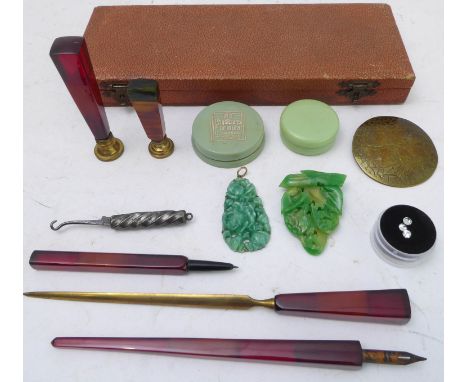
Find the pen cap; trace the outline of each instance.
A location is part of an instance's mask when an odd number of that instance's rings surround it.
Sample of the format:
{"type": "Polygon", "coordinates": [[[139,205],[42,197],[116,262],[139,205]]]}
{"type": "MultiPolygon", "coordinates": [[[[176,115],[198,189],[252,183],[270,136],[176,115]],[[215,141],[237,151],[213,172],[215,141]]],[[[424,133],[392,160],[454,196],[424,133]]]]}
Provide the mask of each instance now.
{"type": "Polygon", "coordinates": [[[86,252],[58,251],[51,251],[35,250],[32,254],[29,262],[32,268],[39,270],[72,271],[77,272],[97,272],[118,273],[141,274],[154,274],[177,275],[186,274],[188,270],[188,258],[184,256],[172,255],[151,255],[128,253],[86,252]]]}

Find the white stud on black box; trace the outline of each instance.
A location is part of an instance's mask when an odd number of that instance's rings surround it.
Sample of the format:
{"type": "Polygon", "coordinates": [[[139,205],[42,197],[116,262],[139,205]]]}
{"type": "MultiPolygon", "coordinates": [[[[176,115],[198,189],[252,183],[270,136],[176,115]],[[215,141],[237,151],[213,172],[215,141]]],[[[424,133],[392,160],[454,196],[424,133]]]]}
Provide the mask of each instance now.
{"type": "Polygon", "coordinates": [[[371,240],[374,247],[379,256],[392,265],[401,266],[415,265],[423,261],[430,252],[434,245],[436,238],[436,229],[431,219],[422,211],[414,207],[406,205],[396,205],[385,210],[379,217],[371,234],[371,240]]]}

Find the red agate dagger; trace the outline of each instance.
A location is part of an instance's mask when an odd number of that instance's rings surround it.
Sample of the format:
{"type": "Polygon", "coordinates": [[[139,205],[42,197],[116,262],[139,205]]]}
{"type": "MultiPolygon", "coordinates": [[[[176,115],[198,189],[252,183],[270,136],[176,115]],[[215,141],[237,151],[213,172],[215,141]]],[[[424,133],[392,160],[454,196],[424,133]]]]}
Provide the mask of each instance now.
{"type": "Polygon", "coordinates": [[[325,292],[286,294],[279,294],[272,298],[261,300],[245,295],[219,294],[130,293],[106,292],[63,292],[59,291],[31,292],[24,293],[25,296],[48,299],[115,303],[156,305],[234,309],[247,309],[258,306],[272,309],[279,313],[324,318],[331,318],[403,324],[409,321],[411,314],[411,309],[408,294],[405,289],[389,289],[384,290],[325,292]]]}
{"type": "Polygon", "coordinates": [[[249,361],[263,361],[305,364],[334,365],[341,366],[360,367],[364,362],[397,365],[406,365],[427,359],[404,351],[371,350],[362,348],[359,341],[290,340],[238,339],[181,338],[129,338],[85,337],[57,337],[52,342],[53,346],[59,348],[86,349],[153,353],[167,355],[178,355],[227,359],[237,359],[249,361]]]}

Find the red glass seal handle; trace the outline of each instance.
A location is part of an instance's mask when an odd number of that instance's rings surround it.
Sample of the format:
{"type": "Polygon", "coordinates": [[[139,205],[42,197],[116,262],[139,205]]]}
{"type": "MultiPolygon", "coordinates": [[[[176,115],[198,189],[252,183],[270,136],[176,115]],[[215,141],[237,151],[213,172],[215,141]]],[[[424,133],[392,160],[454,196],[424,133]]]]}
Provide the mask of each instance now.
{"type": "Polygon", "coordinates": [[[157,83],[155,80],[143,79],[130,80],[127,86],[127,93],[130,101],[138,116],[148,138],[153,141],[159,142],[163,140],[166,135],[165,126],[162,108],[159,97],[159,88],[157,83]]]}
{"type": "Polygon", "coordinates": [[[80,111],[96,140],[104,140],[108,138],[110,133],[109,125],[102,101],[99,88],[94,74],[86,44],[84,37],[74,36],[66,36],[55,39],[50,50],[50,56],[55,65],[76,105],[80,111]]]}
{"type": "Polygon", "coordinates": [[[127,89],[127,94],[130,101],[138,116],[147,136],[150,140],[148,147],[149,153],[154,157],[160,159],[170,156],[174,150],[174,142],[166,135],[166,131],[162,106],[160,100],[160,91],[157,81],[150,79],[133,79],[128,82],[127,89]]]}

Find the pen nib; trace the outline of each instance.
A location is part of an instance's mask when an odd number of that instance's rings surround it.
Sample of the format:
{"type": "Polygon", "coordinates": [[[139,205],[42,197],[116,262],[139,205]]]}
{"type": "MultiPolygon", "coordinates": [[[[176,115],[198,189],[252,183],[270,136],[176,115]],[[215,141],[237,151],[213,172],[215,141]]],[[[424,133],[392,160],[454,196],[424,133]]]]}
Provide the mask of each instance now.
{"type": "Polygon", "coordinates": [[[427,359],[425,358],[408,352],[400,351],[370,350],[365,349],[363,352],[363,362],[376,363],[382,364],[403,365],[407,365],[421,361],[425,361],[427,359]]]}

